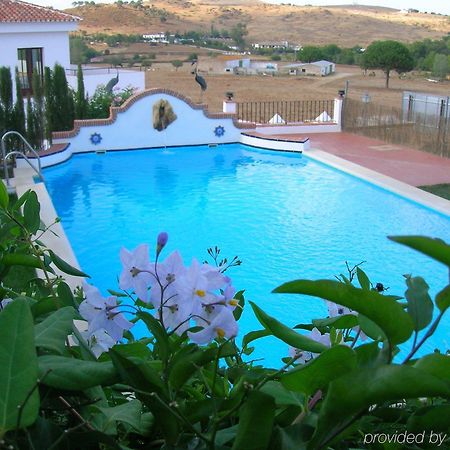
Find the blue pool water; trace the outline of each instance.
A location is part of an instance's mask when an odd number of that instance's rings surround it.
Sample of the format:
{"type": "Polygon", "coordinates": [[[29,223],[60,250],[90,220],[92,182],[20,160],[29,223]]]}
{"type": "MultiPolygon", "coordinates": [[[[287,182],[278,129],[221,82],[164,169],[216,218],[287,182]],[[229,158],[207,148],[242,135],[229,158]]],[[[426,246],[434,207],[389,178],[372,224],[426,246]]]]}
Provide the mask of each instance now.
{"type": "MultiPolygon", "coordinates": [[[[422,234],[450,241],[450,218],[432,211],[377,187],[300,155],[259,150],[235,144],[209,148],[205,146],[75,155],[66,163],[45,170],[46,185],[83,270],[92,275],[92,282],[106,292],[107,288],[117,288],[117,277],[120,272],[119,250],[122,245],[131,249],[144,242],[154,245],[158,231],[166,230],[169,234],[168,252],[179,248],[187,264],[193,256],[203,261],[207,257],[206,248],[217,245],[228,258],[237,255],[243,260],[243,265],[229,272],[237,289],[246,289],[246,297],[286,324],[291,325],[326,316],[325,302],[315,298],[271,294],[271,290],[283,282],[299,278],[331,278],[346,271],[345,260],[352,264],[367,261],[363,266],[373,282],[381,282],[390,288],[389,293],[402,295],[405,289],[402,274],[424,275],[434,294],[448,282],[448,274],[444,267],[419,254],[387,239],[387,235],[422,234]]],[[[276,364],[288,352],[285,344],[267,338],[259,341],[254,358],[266,357],[269,363],[276,364]]],[[[450,318],[448,312],[438,332],[424,349],[430,351],[437,347],[444,351],[450,347],[448,329],[450,318]]],[[[240,322],[240,335],[260,327],[248,306],[240,322]]]]}

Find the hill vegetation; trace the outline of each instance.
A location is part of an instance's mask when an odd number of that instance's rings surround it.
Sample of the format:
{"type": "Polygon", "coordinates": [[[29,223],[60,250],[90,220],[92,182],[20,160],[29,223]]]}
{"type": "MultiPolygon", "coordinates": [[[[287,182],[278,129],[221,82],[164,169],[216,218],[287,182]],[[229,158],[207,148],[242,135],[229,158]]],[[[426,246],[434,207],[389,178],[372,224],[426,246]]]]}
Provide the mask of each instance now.
{"type": "Polygon", "coordinates": [[[411,42],[427,38],[434,39],[442,37],[450,32],[450,17],[441,15],[413,13],[406,14],[394,9],[387,8],[365,7],[350,5],[335,7],[323,7],[267,4],[257,0],[210,1],[198,0],[156,0],[149,3],[141,0],[129,1],[117,0],[115,4],[110,5],[79,1],[74,2],[74,6],[68,12],[81,16],[80,30],[89,34],[100,32],[110,33],[139,34],[165,32],[182,34],[191,31],[204,32],[211,29],[231,29],[240,23],[246,24],[248,32],[247,40],[251,42],[266,41],[290,41],[303,45],[323,45],[333,43],[342,47],[365,46],[376,40],[388,39],[411,42]]]}

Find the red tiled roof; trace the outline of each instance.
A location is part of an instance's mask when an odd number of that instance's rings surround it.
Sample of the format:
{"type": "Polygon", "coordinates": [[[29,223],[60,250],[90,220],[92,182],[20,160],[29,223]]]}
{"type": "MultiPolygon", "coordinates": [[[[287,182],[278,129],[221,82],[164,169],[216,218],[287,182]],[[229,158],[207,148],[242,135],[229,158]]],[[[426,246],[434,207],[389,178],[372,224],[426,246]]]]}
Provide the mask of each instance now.
{"type": "Polygon", "coordinates": [[[5,23],[54,22],[75,22],[81,20],[79,17],[46,7],[44,7],[16,0],[0,0],[0,23],[5,23]]]}

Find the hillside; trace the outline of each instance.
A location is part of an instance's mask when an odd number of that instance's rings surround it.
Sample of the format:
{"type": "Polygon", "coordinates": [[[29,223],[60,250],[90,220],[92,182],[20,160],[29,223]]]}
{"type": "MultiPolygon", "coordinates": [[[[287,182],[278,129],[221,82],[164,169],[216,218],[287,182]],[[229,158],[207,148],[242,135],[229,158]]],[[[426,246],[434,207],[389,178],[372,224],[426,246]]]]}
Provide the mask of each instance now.
{"type": "Polygon", "coordinates": [[[247,38],[248,42],[288,40],[303,45],[321,45],[333,42],[344,47],[359,45],[365,46],[377,39],[392,39],[410,42],[427,38],[439,38],[450,32],[450,17],[430,14],[405,14],[395,9],[357,6],[351,5],[322,7],[267,4],[257,0],[220,0],[216,1],[196,0],[155,0],[150,3],[146,1],[141,7],[133,7],[127,4],[79,6],[66,11],[83,17],[79,30],[88,32],[127,33],[183,32],[193,30],[209,31],[213,25],[215,29],[229,29],[239,22],[245,23],[249,32],[247,38]]]}

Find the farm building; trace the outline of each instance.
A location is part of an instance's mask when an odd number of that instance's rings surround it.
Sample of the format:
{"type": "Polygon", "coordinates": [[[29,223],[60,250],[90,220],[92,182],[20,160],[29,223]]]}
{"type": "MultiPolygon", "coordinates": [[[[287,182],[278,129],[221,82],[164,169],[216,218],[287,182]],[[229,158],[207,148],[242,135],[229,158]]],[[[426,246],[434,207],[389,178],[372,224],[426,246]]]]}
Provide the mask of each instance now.
{"type": "Polygon", "coordinates": [[[288,73],[291,75],[305,75],[326,76],[336,72],[336,68],[335,63],[323,60],[314,62],[308,63],[300,63],[290,64],[283,67],[283,71],[288,73]]]}

